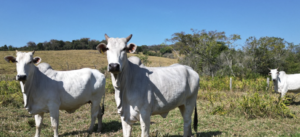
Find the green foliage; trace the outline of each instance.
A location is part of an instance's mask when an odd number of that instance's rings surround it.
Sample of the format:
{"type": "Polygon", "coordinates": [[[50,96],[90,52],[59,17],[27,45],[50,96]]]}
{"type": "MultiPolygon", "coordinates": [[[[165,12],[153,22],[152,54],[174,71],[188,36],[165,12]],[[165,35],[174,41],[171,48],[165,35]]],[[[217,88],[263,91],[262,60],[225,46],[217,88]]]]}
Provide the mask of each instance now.
{"type": "Polygon", "coordinates": [[[141,62],[146,66],[150,65],[152,63],[149,59],[148,61],[148,55],[147,55],[137,54],[139,55],[135,55],[139,58],[140,58],[141,62]]]}
{"type": "MultiPolygon", "coordinates": [[[[246,79],[235,77],[231,77],[232,79],[232,91],[265,91],[267,86],[266,79],[265,77],[258,77],[254,79],[246,79]]],[[[201,89],[209,91],[229,91],[230,89],[230,77],[202,77],[202,79],[200,81],[200,85],[201,89]]],[[[270,81],[270,85],[272,85],[272,81],[270,81]]],[[[268,89],[271,90],[273,89],[268,89]]]]}
{"type": "Polygon", "coordinates": [[[160,51],[160,52],[162,55],[166,53],[172,53],[172,47],[168,46],[165,46],[161,48],[160,51]]]}
{"type": "Polygon", "coordinates": [[[249,119],[258,118],[267,118],[265,117],[272,118],[280,118],[278,117],[287,118],[295,118],[295,116],[293,112],[287,107],[283,101],[278,101],[278,99],[274,97],[270,96],[270,94],[269,93],[265,93],[261,95],[261,93],[256,92],[253,94],[249,95],[245,95],[238,99],[231,99],[228,103],[227,101],[228,107],[222,104],[217,106],[213,108],[211,114],[226,115],[239,115],[249,119]]]}
{"type": "Polygon", "coordinates": [[[110,72],[107,71],[107,66],[103,67],[98,70],[105,75],[106,80],[105,91],[107,93],[111,93],[112,95],[115,91],[114,88],[112,84],[110,73],[110,72]]]}
{"type": "Polygon", "coordinates": [[[105,92],[107,93],[114,94],[115,92],[112,82],[110,78],[106,78],[105,92]]]}
{"type": "Polygon", "coordinates": [[[276,118],[277,117],[285,117],[294,118],[295,116],[285,104],[281,101],[278,102],[278,100],[276,98],[272,97],[268,94],[264,94],[260,96],[257,92],[250,96],[243,96],[243,97],[239,102],[240,114],[244,113],[245,117],[249,118],[268,117],[276,118]]]}
{"type": "Polygon", "coordinates": [[[0,81],[0,106],[11,106],[20,108],[22,106],[23,102],[22,92],[21,91],[19,82],[15,81],[0,81]]]}
{"type": "Polygon", "coordinates": [[[227,110],[226,112],[225,108],[223,104],[220,106],[215,106],[217,107],[213,108],[213,112],[212,110],[211,114],[216,115],[223,115],[227,114],[227,110]]]}
{"type": "Polygon", "coordinates": [[[53,39],[48,42],[47,41],[45,42],[36,44],[35,42],[29,41],[26,46],[20,47],[21,48],[16,48],[11,45],[7,47],[7,45],[0,47],[0,51],[8,51],[6,50],[12,51],[17,49],[20,50],[63,50],[82,49],[96,49],[96,46],[100,43],[107,43],[106,40],[99,41],[97,40],[91,40],[88,38],[82,38],[78,40],[72,40],[72,42],[68,41],[59,40],[53,39]]]}

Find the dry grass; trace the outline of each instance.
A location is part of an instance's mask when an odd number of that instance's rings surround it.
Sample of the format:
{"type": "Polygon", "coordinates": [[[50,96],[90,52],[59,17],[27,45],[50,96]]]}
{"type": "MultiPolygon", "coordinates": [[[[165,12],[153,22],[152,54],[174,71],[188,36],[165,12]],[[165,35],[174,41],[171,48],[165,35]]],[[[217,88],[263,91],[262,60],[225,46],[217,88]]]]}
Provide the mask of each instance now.
{"type": "MultiPolygon", "coordinates": [[[[101,54],[96,50],[66,50],[62,51],[36,51],[34,56],[38,56],[42,58],[42,62],[45,62],[51,65],[53,69],[58,70],[70,70],[84,68],[88,68],[99,69],[104,67],[107,66],[107,59],[106,54],[101,54]]],[[[3,59],[0,59],[0,78],[4,79],[8,76],[8,79],[14,79],[14,77],[16,73],[16,69],[15,64],[7,63],[4,59],[4,57],[9,55],[16,56],[16,52],[14,51],[0,51],[0,57],[3,59]]],[[[177,61],[176,59],[162,58],[161,57],[149,56],[149,60],[153,63],[148,66],[167,66],[178,62],[177,61]]],[[[128,54],[128,57],[133,56],[135,56],[135,54],[128,54]]]]}

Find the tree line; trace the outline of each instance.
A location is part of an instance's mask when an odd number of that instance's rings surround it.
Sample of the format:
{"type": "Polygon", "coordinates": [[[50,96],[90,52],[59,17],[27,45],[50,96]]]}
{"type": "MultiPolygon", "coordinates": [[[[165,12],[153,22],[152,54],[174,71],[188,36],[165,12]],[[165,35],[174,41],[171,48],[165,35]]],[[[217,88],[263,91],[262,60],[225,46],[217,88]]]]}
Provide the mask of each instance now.
{"type": "MultiPolygon", "coordinates": [[[[0,51],[4,51],[23,50],[27,51],[30,50],[72,50],[91,49],[96,49],[96,46],[100,43],[106,43],[107,45],[107,41],[105,40],[100,41],[96,40],[91,40],[88,38],[80,38],[82,39],[69,41],[57,40],[53,39],[49,41],[46,41],[42,43],[41,42],[36,44],[35,42],[29,41],[25,46],[17,48],[18,47],[14,47],[11,45],[7,46],[7,45],[0,47],[0,51]]],[[[155,56],[160,56],[166,53],[172,53],[172,48],[164,44],[160,44],[158,45],[153,45],[149,46],[145,45],[138,46],[136,52],[138,53],[142,53],[146,55],[155,56]]]]}
{"type": "Polygon", "coordinates": [[[286,41],[282,38],[276,37],[262,37],[258,38],[254,37],[249,37],[241,47],[234,43],[242,38],[238,34],[226,35],[225,32],[209,31],[202,30],[200,31],[192,29],[192,34],[187,34],[184,32],[174,33],[171,38],[166,40],[173,43],[171,46],[174,52],[178,55],[180,63],[190,66],[203,76],[230,76],[246,78],[254,78],[261,75],[266,76],[269,72],[269,68],[278,68],[287,72],[288,73],[300,73],[300,44],[296,45],[286,41]]]}
{"type": "MultiPolygon", "coordinates": [[[[137,54],[142,53],[145,55],[156,56],[163,56],[167,54],[171,54],[177,57],[180,63],[190,66],[202,76],[211,76],[213,77],[218,76],[251,77],[255,77],[261,75],[267,75],[269,71],[268,68],[278,68],[287,72],[288,73],[300,73],[300,44],[296,45],[286,41],[282,38],[276,37],[264,37],[256,38],[254,36],[247,38],[244,45],[239,45],[234,42],[241,39],[241,36],[237,34],[226,35],[225,32],[200,30],[191,29],[192,33],[178,32],[173,34],[170,39],[166,39],[166,42],[172,43],[168,45],[164,43],[155,45],[141,45],[137,47],[136,52],[137,54]]],[[[0,48],[1,51],[23,50],[63,50],[86,49],[95,49],[99,43],[107,43],[106,40],[99,41],[97,40],[91,40],[88,38],[82,38],[77,40],[67,41],[57,40],[53,39],[42,43],[28,42],[25,46],[17,48],[10,45],[9,46],[5,45],[0,48]]]]}
{"type": "Polygon", "coordinates": [[[41,42],[36,44],[35,42],[29,41],[25,46],[17,48],[10,45],[10,46],[5,45],[1,47],[0,46],[0,51],[9,51],[18,49],[19,50],[66,50],[85,49],[95,49],[98,44],[101,43],[106,43],[106,40],[99,41],[97,40],[91,40],[88,38],[80,38],[82,39],[69,41],[57,40],[53,39],[49,41],[46,41],[42,43],[41,42]]]}

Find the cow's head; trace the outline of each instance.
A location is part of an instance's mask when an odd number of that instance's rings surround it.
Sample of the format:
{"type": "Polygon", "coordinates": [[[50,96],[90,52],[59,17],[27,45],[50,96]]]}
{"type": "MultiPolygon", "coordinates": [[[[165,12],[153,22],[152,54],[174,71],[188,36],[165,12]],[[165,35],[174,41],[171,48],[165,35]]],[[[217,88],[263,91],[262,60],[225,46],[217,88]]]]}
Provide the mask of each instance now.
{"type": "Polygon", "coordinates": [[[12,56],[7,56],[4,58],[7,62],[12,63],[16,63],[17,74],[16,79],[16,80],[21,81],[26,81],[26,78],[31,75],[34,69],[34,64],[40,63],[42,58],[38,57],[33,58],[34,51],[32,52],[20,52],[16,51],[16,58],[12,56]]]}
{"type": "Polygon", "coordinates": [[[277,81],[277,80],[279,73],[278,68],[274,69],[268,69],[270,70],[269,75],[271,75],[271,77],[273,81],[277,81]]]}
{"type": "Polygon", "coordinates": [[[127,44],[127,42],[131,39],[132,35],[130,35],[126,38],[109,38],[105,33],[106,42],[107,40],[107,45],[103,43],[101,43],[97,46],[97,50],[101,53],[107,52],[108,67],[108,71],[114,74],[117,74],[121,72],[122,71],[127,60],[127,54],[125,53],[134,53],[135,51],[137,46],[134,44],[133,43],[127,44]]]}

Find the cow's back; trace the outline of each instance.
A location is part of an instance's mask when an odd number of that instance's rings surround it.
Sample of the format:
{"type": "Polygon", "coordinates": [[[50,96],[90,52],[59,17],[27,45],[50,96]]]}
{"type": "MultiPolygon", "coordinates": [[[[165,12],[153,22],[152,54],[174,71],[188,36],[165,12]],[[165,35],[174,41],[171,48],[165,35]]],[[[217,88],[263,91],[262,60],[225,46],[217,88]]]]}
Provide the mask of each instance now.
{"type": "Polygon", "coordinates": [[[300,74],[285,74],[285,79],[284,79],[286,82],[288,89],[288,90],[298,92],[300,91],[300,74]]]}
{"type": "Polygon", "coordinates": [[[53,70],[47,71],[50,76],[53,80],[57,81],[59,89],[57,91],[59,95],[61,101],[61,105],[60,109],[68,110],[77,109],[83,104],[90,102],[91,97],[92,98],[99,98],[99,100],[104,93],[105,83],[105,76],[101,73],[99,71],[87,68],[83,68],[83,69],[67,71],[57,71],[53,70]],[[49,72],[52,71],[51,73],[49,72]]]}

